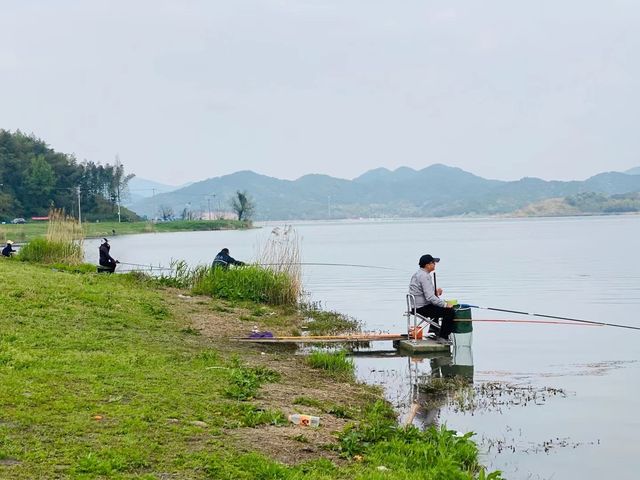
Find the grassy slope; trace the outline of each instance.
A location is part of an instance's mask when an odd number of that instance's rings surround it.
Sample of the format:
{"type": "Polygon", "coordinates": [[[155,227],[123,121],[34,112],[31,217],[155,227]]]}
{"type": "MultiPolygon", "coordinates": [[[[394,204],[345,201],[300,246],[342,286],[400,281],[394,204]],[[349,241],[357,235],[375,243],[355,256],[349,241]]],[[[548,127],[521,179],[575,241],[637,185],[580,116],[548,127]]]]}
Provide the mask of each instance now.
{"type": "Polygon", "coordinates": [[[187,341],[178,324],[169,318],[159,293],[143,288],[123,277],[78,275],[47,271],[41,268],[5,261],[0,264],[4,285],[0,298],[0,366],[0,406],[0,458],[18,458],[22,463],[13,469],[14,478],[49,478],[57,470],[73,474],[145,470],[151,466],[168,468],[184,454],[188,438],[197,437],[198,427],[189,424],[169,425],[166,419],[207,420],[221,428],[224,405],[213,403],[221,384],[221,370],[203,371],[217,357],[200,344],[187,341]]]}
{"type": "MultiPolygon", "coordinates": [[[[227,342],[217,344],[193,328],[189,310],[177,311],[167,300],[168,293],[126,275],[71,274],[9,260],[1,260],[0,275],[4,280],[0,298],[0,478],[24,479],[39,478],[379,478],[431,478],[418,463],[404,466],[408,456],[383,446],[371,454],[372,462],[350,462],[340,467],[322,459],[295,467],[285,466],[256,453],[239,453],[258,449],[259,429],[246,428],[264,424],[278,432],[288,431],[278,405],[258,407],[255,402],[228,399],[231,385],[249,392],[245,381],[264,374],[249,376],[232,356],[257,355],[227,342]],[[244,446],[230,441],[229,431],[249,430],[244,446]],[[376,470],[381,463],[399,464],[394,475],[376,470]]],[[[447,478],[471,478],[447,459],[447,478]]],[[[295,385],[273,384],[272,392],[290,388],[303,391],[295,385]]],[[[465,457],[473,457],[474,449],[465,443],[465,457]]],[[[274,315],[273,326],[290,323],[274,315]]],[[[347,386],[337,382],[333,387],[337,393],[347,386]]],[[[305,378],[303,367],[295,366],[295,372],[305,378]]],[[[273,356],[273,365],[286,363],[273,356]]],[[[463,450],[453,445],[448,452],[463,450]]]]}

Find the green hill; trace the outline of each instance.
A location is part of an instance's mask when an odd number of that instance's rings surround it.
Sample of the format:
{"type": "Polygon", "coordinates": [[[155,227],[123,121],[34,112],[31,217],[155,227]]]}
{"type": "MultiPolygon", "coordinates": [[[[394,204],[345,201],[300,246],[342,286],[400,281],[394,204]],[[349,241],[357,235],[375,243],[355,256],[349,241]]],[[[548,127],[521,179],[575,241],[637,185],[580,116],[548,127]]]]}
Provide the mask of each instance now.
{"type": "MultiPolygon", "coordinates": [[[[18,131],[14,133],[0,129],[0,220],[7,221],[17,217],[45,216],[52,207],[64,209],[68,213],[78,214],[78,195],[81,204],[83,220],[99,220],[117,219],[118,202],[126,190],[128,181],[134,176],[125,174],[122,164],[110,165],[102,165],[91,162],[79,162],[71,155],[54,151],[43,141],[32,135],[26,135],[18,131]]],[[[133,212],[121,207],[120,212],[122,220],[133,220],[138,218],[133,212]]]]}

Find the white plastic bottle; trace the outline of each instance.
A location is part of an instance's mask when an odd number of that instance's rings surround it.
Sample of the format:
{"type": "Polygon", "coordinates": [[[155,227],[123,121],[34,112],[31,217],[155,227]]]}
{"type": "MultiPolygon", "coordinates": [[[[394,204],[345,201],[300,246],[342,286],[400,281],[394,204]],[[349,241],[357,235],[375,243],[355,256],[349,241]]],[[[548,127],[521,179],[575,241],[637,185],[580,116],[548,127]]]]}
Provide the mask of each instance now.
{"type": "Polygon", "coordinates": [[[292,414],[287,418],[290,422],[297,425],[304,426],[318,427],[320,422],[320,418],[316,416],[299,414],[292,414]]]}

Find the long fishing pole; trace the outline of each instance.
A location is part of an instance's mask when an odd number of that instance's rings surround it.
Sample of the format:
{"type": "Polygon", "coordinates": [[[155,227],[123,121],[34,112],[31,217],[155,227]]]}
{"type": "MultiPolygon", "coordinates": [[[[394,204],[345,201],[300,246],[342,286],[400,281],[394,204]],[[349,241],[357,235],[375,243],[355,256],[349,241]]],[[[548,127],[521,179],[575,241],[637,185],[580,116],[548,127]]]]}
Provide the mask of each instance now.
{"type": "Polygon", "coordinates": [[[123,262],[117,262],[121,265],[127,265],[132,266],[143,267],[148,269],[169,270],[174,270],[173,268],[158,266],[140,264],[123,262]]]}
{"type": "Polygon", "coordinates": [[[393,270],[399,270],[389,267],[385,267],[373,265],[350,264],[338,263],[328,263],[306,262],[297,262],[291,263],[285,262],[281,264],[279,263],[259,263],[254,265],[265,266],[293,265],[314,266],[328,266],[349,267],[368,268],[372,269],[393,270]]]}
{"type": "MultiPolygon", "coordinates": [[[[371,265],[336,263],[303,262],[289,263],[285,262],[283,263],[266,263],[246,264],[249,266],[253,265],[264,266],[298,265],[309,266],[327,266],[350,267],[390,270],[398,270],[393,268],[371,265]]],[[[141,267],[152,269],[167,270],[174,270],[173,268],[167,267],[122,262],[118,262],[122,265],[125,265],[141,267]]]]}
{"type": "Polygon", "coordinates": [[[637,330],[640,330],[640,327],[627,325],[593,321],[574,318],[542,314],[513,310],[496,308],[494,307],[486,307],[474,305],[468,305],[469,307],[474,308],[502,312],[519,314],[539,317],[563,320],[601,326],[607,326],[637,330]]]}
{"type": "Polygon", "coordinates": [[[512,323],[519,324],[517,323],[528,324],[543,324],[566,325],[588,327],[600,327],[605,325],[595,324],[587,324],[564,321],[542,320],[523,320],[501,319],[474,319],[470,320],[466,319],[454,319],[454,322],[470,322],[475,323],[479,322],[500,323],[512,323]]]}

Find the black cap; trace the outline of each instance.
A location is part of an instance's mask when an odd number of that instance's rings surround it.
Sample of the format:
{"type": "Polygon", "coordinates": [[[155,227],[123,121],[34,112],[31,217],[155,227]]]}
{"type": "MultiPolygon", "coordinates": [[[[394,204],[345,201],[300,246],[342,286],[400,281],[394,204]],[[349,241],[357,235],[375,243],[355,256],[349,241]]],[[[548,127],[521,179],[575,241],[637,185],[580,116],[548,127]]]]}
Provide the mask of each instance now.
{"type": "Polygon", "coordinates": [[[440,261],[440,258],[434,257],[429,254],[425,254],[427,255],[422,255],[419,260],[419,266],[422,268],[426,265],[430,263],[435,262],[436,263],[440,261]]]}

